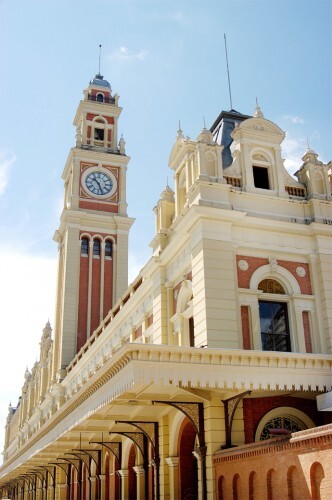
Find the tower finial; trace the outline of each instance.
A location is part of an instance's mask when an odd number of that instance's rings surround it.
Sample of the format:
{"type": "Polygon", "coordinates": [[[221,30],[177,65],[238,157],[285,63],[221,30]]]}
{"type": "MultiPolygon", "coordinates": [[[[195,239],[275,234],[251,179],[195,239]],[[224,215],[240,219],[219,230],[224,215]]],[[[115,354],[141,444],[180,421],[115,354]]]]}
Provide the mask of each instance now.
{"type": "Polygon", "coordinates": [[[206,129],[205,117],[203,114],[203,129],[206,129]]]}
{"type": "Polygon", "coordinates": [[[228,81],[229,93],[230,105],[230,109],[232,109],[233,108],[232,103],[231,89],[230,76],[229,70],[228,57],[227,49],[226,34],[224,33],[225,51],[226,57],[227,69],[228,81]]]}
{"type": "Polygon", "coordinates": [[[100,70],[101,56],[101,48],[102,46],[103,45],[99,44],[99,69],[98,74],[100,74],[100,70]]]}

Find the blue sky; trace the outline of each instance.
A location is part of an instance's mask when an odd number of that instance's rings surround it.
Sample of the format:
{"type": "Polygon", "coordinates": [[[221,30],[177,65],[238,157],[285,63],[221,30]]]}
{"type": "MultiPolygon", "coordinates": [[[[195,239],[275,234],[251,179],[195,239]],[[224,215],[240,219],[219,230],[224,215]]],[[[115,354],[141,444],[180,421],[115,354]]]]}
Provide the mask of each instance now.
{"type": "Polygon", "coordinates": [[[308,142],[325,163],[332,159],[332,33],[332,0],[93,0],[28,0],[0,0],[0,81],[1,103],[0,138],[0,250],[1,302],[0,331],[2,345],[0,356],[0,448],[3,435],[2,428],[9,401],[17,403],[26,366],[31,367],[39,355],[39,341],[47,318],[53,323],[57,249],[52,237],[57,226],[62,205],[63,186],[61,175],[69,150],[74,144],[75,132],[72,122],[83,90],[98,70],[98,45],[102,44],[101,71],[119,95],[123,109],[119,129],[125,136],[127,154],[131,156],[128,171],[128,214],[136,219],[130,238],[130,275],[132,280],[150,255],[149,243],[154,233],[153,208],[168,179],[172,186],[172,174],[168,167],[168,158],[175,139],[179,119],[185,135],[195,139],[203,126],[203,115],[209,127],[222,109],[229,110],[228,89],[224,45],[224,32],[227,37],[233,104],[233,108],[245,114],[253,114],[256,96],[264,115],[287,132],[282,154],[291,173],[299,167],[308,142]]]}

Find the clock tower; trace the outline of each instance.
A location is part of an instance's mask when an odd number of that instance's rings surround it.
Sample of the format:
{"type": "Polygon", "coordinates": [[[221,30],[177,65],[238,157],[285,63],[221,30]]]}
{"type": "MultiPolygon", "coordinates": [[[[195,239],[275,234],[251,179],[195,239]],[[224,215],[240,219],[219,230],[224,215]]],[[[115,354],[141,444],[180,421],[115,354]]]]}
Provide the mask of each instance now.
{"type": "Polygon", "coordinates": [[[74,120],[76,128],[76,146],[71,149],[62,175],[65,191],[60,227],[56,232],[54,239],[58,242],[59,254],[56,314],[55,324],[54,376],[68,365],[128,286],[128,236],[133,220],[127,216],[126,189],[126,172],[129,158],[125,153],[125,142],[122,136],[118,142],[118,120],[122,110],[118,105],[119,95],[113,95],[109,82],[98,73],[83,92],[84,98],[80,101],[74,120]]]}

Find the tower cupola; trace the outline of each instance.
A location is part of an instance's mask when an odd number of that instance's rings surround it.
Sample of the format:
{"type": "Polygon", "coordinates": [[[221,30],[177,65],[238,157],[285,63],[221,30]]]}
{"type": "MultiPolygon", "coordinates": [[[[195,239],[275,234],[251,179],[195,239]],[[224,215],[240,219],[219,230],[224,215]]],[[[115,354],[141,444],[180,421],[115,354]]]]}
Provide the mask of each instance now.
{"type": "Polygon", "coordinates": [[[78,107],[74,122],[76,129],[76,146],[88,149],[94,148],[101,149],[114,153],[121,154],[118,145],[118,119],[122,110],[118,105],[119,98],[118,94],[113,95],[110,83],[98,72],[90,82],[88,87],[83,92],[84,97],[78,107]]]}

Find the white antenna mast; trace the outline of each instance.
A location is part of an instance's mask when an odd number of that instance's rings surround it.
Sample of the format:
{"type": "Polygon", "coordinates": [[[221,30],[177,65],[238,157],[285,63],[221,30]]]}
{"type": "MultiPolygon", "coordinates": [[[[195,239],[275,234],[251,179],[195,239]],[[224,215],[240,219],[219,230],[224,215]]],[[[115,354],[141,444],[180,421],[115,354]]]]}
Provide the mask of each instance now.
{"type": "Polygon", "coordinates": [[[227,69],[228,81],[229,93],[230,105],[230,109],[233,109],[232,102],[231,89],[230,76],[229,69],[228,58],[227,49],[226,34],[224,33],[225,51],[226,57],[227,69]]]}

